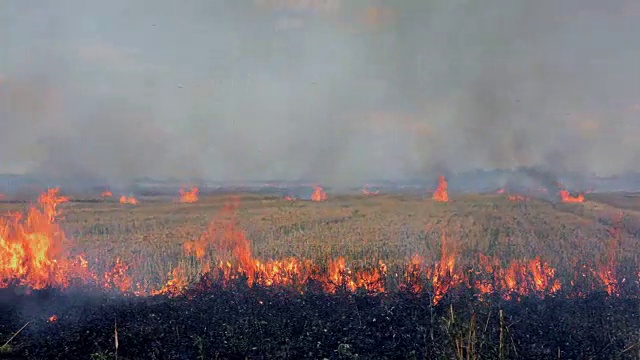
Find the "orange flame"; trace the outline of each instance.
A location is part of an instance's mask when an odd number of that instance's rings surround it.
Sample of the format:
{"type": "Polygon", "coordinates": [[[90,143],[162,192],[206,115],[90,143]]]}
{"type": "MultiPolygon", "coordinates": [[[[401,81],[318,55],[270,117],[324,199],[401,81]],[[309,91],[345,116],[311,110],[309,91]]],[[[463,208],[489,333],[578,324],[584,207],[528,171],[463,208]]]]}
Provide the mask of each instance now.
{"type": "MultiPolygon", "coordinates": [[[[251,245],[244,232],[237,227],[236,211],[238,206],[237,202],[225,206],[219,215],[198,239],[185,243],[183,248],[186,256],[193,256],[199,261],[202,275],[206,274],[225,284],[241,276],[245,277],[249,286],[259,285],[264,286],[290,286],[298,289],[311,281],[319,282],[325,292],[333,293],[342,289],[352,292],[362,288],[370,292],[384,292],[383,278],[387,267],[381,262],[377,268],[366,271],[354,272],[348,269],[343,258],[328,261],[326,272],[309,260],[288,259],[263,261],[256,259],[252,256],[251,245]]],[[[189,283],[182,267],[177,265],[171,272],[167,284],[152,294],[178,295],[189,283]]]]}
{"type": "Polygon", "coordinates": [[[199,189],[196,187],[192,187],[192,189],[188,191],[186,191],[182,189],[180,189],[180,202],[183,203],[194,203],[198,201],[198,199],[199,189]]]}
{"type": "Polygon", "coordinates": [[[596,277],[601,281],[609,295],[615,295],[619,294],[616,272],[617,263],[616,259],[620,241],[620,229],[625,216],[620,211],[615,225],[610,230],[611,237],[607,249],[605,262],[597,261],[597,269],[595,272],[596,277]]]}
{"type": "Polygon", "coordinates": [[[584,202],[584,195],[580,194],[576,196],[575,197],[570,195],[570,193],[566,190],[560,190],[559,192],[562,202],[567,203],[580,203],[584,202]]]}
{"type": "Polygon", "coordinates": [[[38,207],[32,207],[28,212],[25,219],[20,213],[12,214],[6,218],[0,218],[0,287],[6,287],[10,285],[24,285],[34,289],[39,289],[50,286],[61,287],[67,287],[73,278],[88,279],[92,277],[87,268],[87,262],[81,257],[70,258],[65,255],[66,238],[59,226],[54,221],[59,214],[57,208],[59,204],[66,202],[69,198],[57,196],[59,188],[50,189],[38,198],[38,207]]]}
{"type": "Polygon", "coordinates": [[[49,219],[49,222],[53,223],[55,219],[58,215],[57,208],[58,205],[69,201],[69,197],[64,197],[58,196],[59,188],[51,188],[45,193],[41,194],[38,200],[39,204],[42,206],[44,211],[47,215],[49,219]]]}
{"type": "Polygon", "coordinates": [[[295,197],[288,195],[287,194],[284,198],[284,200],[289,201],[295,201],[296,199],[295,197]]]}
{"type": "Polygon", "coordinates": [[[444,176],[440,176],[438,180],[438,186],[436,190],[434,191],[433,196],[433,200],[440,202],[448,202],[448,190],[447,192],[448,185],[444,176]]]}
{"type": "Polygon", "coordinates": [[[507,198],[510,201],[516,202],[525,201],[529,201],[529,198],[525,196],[518,194],[511,194],[513,195],[508,195],[507,198]]]}
{"type": "Polygon", "coordinates": [[[103,277],[104,279],[104,287],[108,289],[109,288],[114,288],[119,290],[122,292],[126,292],[131,289],[132,285],[132,281],[127,274],[129,267],[123,262],[118,257],[115,263],[111,270],[105,273],[103,277]]]}
{"type": "Polygon", "coordinates": [[[56,322],[58,318],[57,319],[57,315],[53,314],[55,315],[53,315],[48,318],[48,322],[56,322]]]}
{"type": "Polygon", "coordinates": [[[546,294],[554,293],[561,289],[561,283],[555,278],[555,269],[542,262],[539,258],[524,262],[514,261],[507,268],[500,267],[500,259],[486,256],[480,254],[479,269],[474,270],[479,279],[474,280],[455,267],[455,244],[448,241],[443,232],[442,236],[440,261],[436,262],[433,267],[425,267],[423,258],[417,255],[413,256],[406,268],[401,289],[415,293],[425,290],[424,284],[430,284],[433,291],[432,300],[434,305],[440,302],[445,295],[453,289],[462,284],[477,291],[480,296],[495,293],[499,293],[503,299],[511,299],[515,296],[526,296],[532,294],[542,297],[546,294]]]}
{"type": "Polygon", "coordinates": [[[121,196],[119,202],[123,204],[129,204],[134,205],[138,204],[138,201],[132,196],[123,196],[125,195],[121,196]]]}
{"type": "Polygon", "coordinates": [[[480,265],[482,269],[476,273],[480,279],[476,281],[475,286],[481,296],[493,293],[499,293],[503,299],[508,300],[512,299],[516,296],[525,296],[531,294],[535,294],[542,298],[547,294],[553,294],[561,289],[561,283],[555,278],[555,269],[543,262],[538,257],[529,261],[513,261],[505,268],[500,265],[500,259],[480,255],[480,265]]]}
{"type": "MultiPolygon", "coordinates": [[[[253,256],[251,243],[239,224],[237,217],[238,200],[226,205],[210,223],[205,232],[195,239],[183,244],[184,254],[192,259],[174,266],[163,285],[154,286],[134,284],[130,275],[130,267],[118,258],[110,269],[99,276],[88,270],[87,262],[80,256],[71,257],[64,251],[67,246],[65,235],[56,222],[59,218],[58,206],[69,199],[58,195],[58,189],[50,189],[39,197],[38,204],[30,209],[26,215],[14,214],[0,219],[0,287],[19,285],[35,289],[49,287],[66,288],[74,281],[95,283],[102,288],[134,295],[163,295],[174,296],[205,288],[214,282],[226,286],[242,279],[250,286],[285,286],[304,293],[311,284],[319,284],[319,288],[327,293],[365,291],[371,293],[386,292],[387,266],[380,261],[377,266],[352,269],[344,258],[327,259],[325,264],[317,264],[310,260],[293,258],[261,260],[253,256]],[[197,264],[194,268],[185,264],[197,264]]],[[[544,297],[558,292],[562,285],[555,275],[556,270],[538,257],[531,259],[517,259],[506,264],[499,258],[477,254],[479,262],[464,270],[457,260],[458,243],[447,237],[443,230],[439,258],[431,264],[426,264],[424,258],[415,253],[398,279],[400,289],[416,293],[427,291],[432,294],[432,304],[439,304],[444,297],[461,287],[472,289],[481,300],[488,294],[496,294],[507,300],[517,300],[526,296],[544,297]]],[[[616,256],[620,248],[620,229],[623,221],[621,215],[618,224],[611,231],[611,238],[605,260],[596,262],[590,274],[595,286],[605,289],[612,297],[618,295],[620,291],[616,270],[616,256]]]]}
{"type": "Polygon", "coordinates": [[[319,186],[315,186],[311,198],[312,201],[318,201],[316,202],[325,201],[328,199],[326,192],[319,186]]]}
{"type": "Polygon", "coordinates": [[[447,239],[443,230],[442,232],[441,241],[441,258],[439,262],[437,262],[433,268],[427,271],[427,276],[431,281],[434,290],[433,303],[436,304],[440,301],[448,290],[457,285],[460,281],[460,274],[455,272],[455,243],[447,247],[447,239]]]}
{"type": "Polygon", "coordinates": [[[99,195],[104,198],[111,197],[113,196],[113,193],[111,191],[108,190],[104,191],[99,195]]]}

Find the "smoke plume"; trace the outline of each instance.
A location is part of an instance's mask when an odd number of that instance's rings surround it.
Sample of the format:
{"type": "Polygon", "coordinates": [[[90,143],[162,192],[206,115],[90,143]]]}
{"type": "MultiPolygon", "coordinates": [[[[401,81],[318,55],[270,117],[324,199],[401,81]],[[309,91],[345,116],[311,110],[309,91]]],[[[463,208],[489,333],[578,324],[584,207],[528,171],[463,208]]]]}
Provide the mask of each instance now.
{"type": "Polygon", "coordinates": [[[0,158],[0,172],[29,173],[103,180],[117,185],[139,176],[224,179],[308,179],[329,185],[360,184],[368,178],[408,179],[479,168],[534,167],[553,174],[569,171],[606,175],[640,170],[640,72],[636,71],[640,58],[640,9],[633,0],[491,1],[296,1],[137,1],[117,0],[106,2],[41,1],[37,7],[27,2],[6,2],[0,15],[0,158]]]}

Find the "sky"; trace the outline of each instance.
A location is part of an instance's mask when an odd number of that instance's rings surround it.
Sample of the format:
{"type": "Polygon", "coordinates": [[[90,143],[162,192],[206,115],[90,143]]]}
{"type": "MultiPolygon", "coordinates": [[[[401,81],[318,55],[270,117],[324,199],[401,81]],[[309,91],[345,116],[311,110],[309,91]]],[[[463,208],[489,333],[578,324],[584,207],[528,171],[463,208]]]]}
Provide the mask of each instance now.
{"type": "Polygon", "coordinates": [[[414,179],[440,172],[535,166],[557,172],[570,171],[608,175],[640,169],[640,3],[630,0],[487,0],[482,2],[457,0],[300,0],[82,1],[3,1],[0,17],[0,173],[27,173],[106,180],[115,183],[142,176],[210,179],[215,180],[310,179],[328,185],[359,184],[368,179],[414,179]]]}

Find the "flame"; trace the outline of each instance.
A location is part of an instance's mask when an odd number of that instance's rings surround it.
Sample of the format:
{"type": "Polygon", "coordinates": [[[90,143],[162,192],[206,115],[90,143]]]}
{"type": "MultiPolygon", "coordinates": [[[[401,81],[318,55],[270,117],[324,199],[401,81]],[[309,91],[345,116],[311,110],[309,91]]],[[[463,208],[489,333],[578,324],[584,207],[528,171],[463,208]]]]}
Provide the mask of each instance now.
{"type": "Polygon", "coordinates": [[[621,239],[620,240],[620,235],[623,219],[624,221],[624,216],[622,212],[619,212],[615,226],[610,229],[610,239],[607,247],[606,258],[604,262],[600,261],[597,261],[595,273],[596,277],[601,281],[609,295],[618,295],[619,293],[616,271],[617,265],[617,253],[621,239]]]}
{"type": "Polygon", "coordinates": [[[527,201],[531,200],[527,197],[519,194],[511,194],[513,195],[508,195],[507,198],[510,201],[516,202],[523,201],[527,201]]]}
{"type": "Polygon", "coordinates": [[[58,215],[57,208],[58,205],[69,201],[69,197],[64,197],[58,196],[59,188],[52,188],[47,190],[47,192],[40,195],[38,202],[43,208],[44,212],[48,215],[49,222],[53,223],[55,219],[58,215]]]}
{"type": "Polygon", "coordinates": [[[192,187],[191,190],[187,191],[180,189],[180,202],[183,203],[194,203],[198,201],[198,199],[199,189],[196,187],[192,187]]]}
{"type": "MultiPolygon", "coordinates": [[[[237,198],[219,211],[202,234],[194,239],[183,243],[183,252],[187,259],[172,267],[163,284],[141,285],[132,281],[132,267],[117,257],[113,265],[99,276],[88,269],[88,262],[81,256],[70,256],[66,251],[68,247],[67,239],[57,223],[60,216],[59,208],[68,198],[60,196],[58,188],[50,189],[39,197],[38,203],[30,208],[26,214],[16,213],[0,218],[0,287],[19,285],[34,289],[49,287],[66,288],[75,282],[95,284],[102,289],[140,296],[159,295],[176,296],[208,288],[213,285],[230,286],[239,281],[245,281],[248,286],[280,286],[303,292],[317,284],[320,290],[330,293],[365,291],[373,294],[387,291],[388,270],[386,264],[379,262],[375,266],[352,268],[345,258],[339,257],[317,263],[307,259],[290,258],[278,259],[259,259],[254,257],[250,240],[241,228],[237,217],[239,202],[237,198]]],[[[460,288],[472,289],[480,300],[493,293],[506,300],[518,300],[527,296],[545,297],[557,293],[562,287],[554,268],[538,256],[532,259],[520,258],[506,263],[498,257],[475,254],[476,263],[464,269],[459,262],[458,241],[453,237],[448,237],[442,229],[439,258],[428,264],[420,254],[415,254],[409,259],[397,281],[399,290],[415,293],[430,292],[433,306],[441,302],[445,297],[460,288]]],[[[621,282],[617,276],[617,254],[620,250],[620,231],[623,219],[621,212],[617,224],[611,230],[606,256],[591,268],[585,266],[582,276],[591,276],[595,288],[605,289],[610,296],[619,296],[621,282]]]]}
{"type": "Polygon", "coordinates": [[[427,278],[430,279],[434,290],[433,303],[436,304],[440,301],[448,290],[457,285],[460,281],[460,274],[456,273],[455,268],[455,244],[447,246],[447,239],[443,230],[442,232],[441,241],[441,258],[427,274],[427,278]]]}
{"type": "Polygon", "coordinates": [[[129,270],[129,266],[120,260],[120,258],[117,258],[115,263],[110,271],[106,272],[103,276],[104,280],[104,287],[108,289],[113,288],[117,289],[122,292],[126,292],[132,288],[132,281],[126,272],[129,270]]]}
{"type": "Polygon", "coordinates": [[[570,195],[570,193],[566,190],[560,190],[559,192],[562,202],[567,203],[580,203],[584,202],[584,195],[580,194],[576,196],[575,197],[570,195]]]}
{"type": "Polygon", "coordinates": [[[53,315],[48,318],[48,322],[56,322],[58,320],[57,315],[53,314],[55,315],[53,315]]]}
{"type": "Polygon", "coordinates": [[[99,195],[104,198],[111,197],[113,196],[113,193],[111,191],[107,190],[104,191],[99,195]]]}
{"type": "Polygon", "coordinates": [[[125,195],[121,196],[119,202],[123,204],[129,204],[134,205],[138,204],[138,202],[135,197],[131,196],[123,196],[125,195]]]}
{"type": "Polygon", "coordinates": [[[287,194],[284,198],[284,200],[289,201],[295,201],[296,199],[295,197],[288,195],[287,194]]]}
{"type": "Polygon", "coordinates": [[[183,267],[179,266],[172,270],[169,274],[169,279],[165,285],[160,289],[156,291],[152,291],[150,295],[163,295],[176,296],[180,294],[188,285],[188,280],[185,274],[185,271],[183,267]]]}
{"type": "Polygon", "coordinates": [[[486,256],[480,254],[479,261],[481,269],[475,273],[479,278],[474,285],[480,296],[497,293],[505,300],[509,300],[519,296],[525,296],[532,294],[543,297],[547,294],[551,294],[555,293],[561,289],[561,283],[555,277],[555,269],[543,262],[537,257],[532,260],[515,260],[505,267],[500,266],[500,259],[486,256]]]}
{"type": "Polygon", "coordinates": [[[326,193],[320,186],[316,186],[315,185],[314,190],[311,196],[311,200],[314,201],[320,202],[321,201],[326,201],[328,198],[326,193]]]}
{"type": "Polygon", "coordinates": [[[456,268],[456,243],[449,240],[445,235],[443,230],[442,236],[440,260],[431,267],[425,266],[423,258],[416,254],[410,260],[406,267],[401,289],[415,293],[419,293],[427,289],[424,285],[430,285],[432,292],[432,303],[435,305],[441,301],[445,295],[455,288],[463,284],[475,290],[480,297],[497,292],[503,299],[508,300],[518,296],[536,295],[540,297],[555,293],[561,289],[561,283],[555,277],[555,269],[543,262],[538,258],[528,261],[513,261],[504,269],[499,258],[492,258],[479,254],[479,269],[472,269],[471,274],[477,275],[478,279],[474,280],[467,274],[456,268]]]}
{"type": "Polygon", "coordinates": [[[433,196],[433,200],[440,202],[448,202],[448,190],[447,192],[448,185],[444,176],[440,176],[438,180],[438,186],[436,190],[434,191],[433,196]]]}
{"type": "Polygon", "coordinates": [[[49,286],[60,287],[67,287],[74,278],[88,279],[92,276],[87,269],[87,262],[80,256],[74,258],[68,257],[65,251],[67,241],[63,232],[55,221],[58,214],[58,205],[68,201],[67,197],[58,196],[59,188],[50,189],[39,197],[37,206],[31,207],[25,217],[19,213],[12,214],[5,218],[0,218],[0,287],[6,287],[10,285],[24,285],[34,289],[41,289],[49,286]]]}
{"type": "MultiPolygon", "coordinates": [[[[210,224],[207,230],[197,239],[184,243],[183,248],[185,255],[194,257],[200,264],[201,276],[225,284],[244,276],[249,286],[259,285],[264,286],[289,286],[301,290],[303,286],[311,282],[321,283],[323,291],[334,293],[341,289],[352,292],[361,289],[371,292],[384,292],[383,280],[387,266],[380,262],[378,268],[355,272],[349,269],[344,258],[340,258],[329,260],[325,269],[309,260],[299,260],[295,258],[263,261],[253,257],[250,242],[243,231],[238,228],[236,213],[238,206],[237,202],[227,204],[210,224]]],[[[173,269],[165,286],[152,294],[178,295],[190,284],[183,268],[179,265],[173,269]]]]}

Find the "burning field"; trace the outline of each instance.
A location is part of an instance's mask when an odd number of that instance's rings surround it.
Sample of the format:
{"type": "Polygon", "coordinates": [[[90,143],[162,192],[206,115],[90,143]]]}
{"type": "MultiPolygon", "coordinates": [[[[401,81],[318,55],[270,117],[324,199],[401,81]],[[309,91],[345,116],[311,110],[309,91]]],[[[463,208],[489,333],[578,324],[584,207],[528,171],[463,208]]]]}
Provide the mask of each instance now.
{"type": "Polygon", "coordinates": [[[4,202],[0,230],[0,357],[7,358],[283,358],[552,358],[632,358],[640,352],[640,268],[638,264],[640,228],[640,203],[616,194],[593,196],[560,191],[556,202],[503,191],[485,195],[450,195],[443,176],[433,194],[423,197],[368,192],[336,196],[316,185],[310,200],[242,194],[201,194],[197,188],[181,189],[174,201],[151,197],[115,196],[107,190],[95,195],[96,202],[74,201],[73,194],[63,194],[51,188],[31,204],[4,202]]]}

